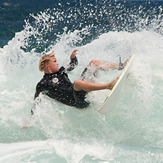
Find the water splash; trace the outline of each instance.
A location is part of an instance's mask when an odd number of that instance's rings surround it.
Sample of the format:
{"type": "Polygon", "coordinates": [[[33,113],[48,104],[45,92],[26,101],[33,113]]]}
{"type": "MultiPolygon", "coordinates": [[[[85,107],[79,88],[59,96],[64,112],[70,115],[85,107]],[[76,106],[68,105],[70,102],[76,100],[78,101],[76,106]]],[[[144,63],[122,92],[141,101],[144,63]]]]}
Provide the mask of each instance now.
{"type": "MultiPolygon", "coordinates": [[[[65,6],[61,3],[59,8],[48,9],[37,14],[38,15],[31,14],[27,20],[23,30],[17,33],[13,39],[0,51],[1,57],[1,70],[0,75],[4,80],[1,81],[0,95],[1,129],[2,131],[0,136],[2,142],[10,142],[38,140],[42,140],[52,138],[56,141],[60,138],[63,145],[60,150],[57,141],[53,145],[58,154],[63,149],[68,149],[63,146],[67,143],[70,146],[76,146],[72,143],[64,142],[64,139],[78,141],[76,148],[81,150],[88,149],[83,155],[78,154],[78,158],[68,157],[69,153],[64,151],[61,157],[65,158],[68,162],[74,161],[78,162],[84,158],[92,161],[95,157],[100,160],[109,160],[105,152],[111,147],[109,155],[114,160],[118,152],[112,153],[115,147],[119,151],[114,145],[110,146],[107,140],[123,144],[122,151],[122,157],[124,156],[126,145],[141,146],[163,147],[162,137],[163,131],[161,127],[163,123],[162,119],[163,113],[162,109],[163,105],[162,100],[163,94],[162,57],[163,47],[161,11],[162,13],[162,7],[156,8],[149,14],[152,8],[146,8],[141,5],[137,11],[136,6],[129,8],[124,4],[111,3],[107,5],[107,1],[96,2],[102,4],[102,9],[90,3],[86,4],[77,4],[72,8],[70,3],[65,6]],[[115,62],[118,62],[117,54],[121,54],[123,62],[130,54],[135,54],[135,59],[132,66],[130,75],[124,94],[111,114],[104,116],[96,111],[104,99],[107,92],[94,92],[88,97],[91,101],[91,105],[89,109],[85,110],[78,110],[61,104],[45,97],[41,97],[42,103],[38,108],[34,120],[35,122],[32,127],[24,130],[19,130],[26,122],[30,122],[30,112],[33,102],[33,97],[36,83],[40,80],[43,74],[38,72],[38,63],[39,57],[53,49],[55,50],[58,61],[61,66],[69,61],[69,56],[74,48],[79,49],[78,55],[79,65],[70,75],[72,81],[79,78],[80,74],[91,59],[103,59],[115,62]],[[97,145],[103,151],[99,155],[95,152],[90,150],[97,145]],[[97,141],[89,146],[89,142],[79,142],[85,139],[93,139],[97,141]],[[103,145],[97,143],[102,139],[105,141],[103,145]],[[91,152],[95,156],[87,158],[91,152]],[[143,14],[148,10],[148,16],[143,14]]],[[[97,82],[106,82],[112,78],[106,72],[100,72],[97,82]]],[[[157,155],[154,159],[162,160],[162,154],[153,152],[157,155]]],[[[140,149],[136,153],[132,152],[128,154],[132,154],[138,155],[145,159],[141,154],[140,149]]],[[[151,161],[153,155],[145,152],[151,161]]],[[[116,71],[111,74],[117,73],[116,71]]]]}
{"type": "Polygon", "coordinates": [[[60,3],[53,9],[48,9],[39,13],[35,15],[31,14],[28,20],[25,21],[25,32],[27,35],[23,48],[26,50],[30,50],[36,48],[37,51],[49,50],[48,47],[55,44],[57,39],[59,39],[61,34],[72,32],[76,30],[88,29],[89,32],[87,34],[80,32],[77,34],[83,39],[75,41],[72,45],[81,45],[86,44],[96,38],[103,33],[106,33],[110,31],[123,31],[132,32],[145,30],[152,30],[162,34],[162,6],[156,3],[154,8],[151,7],[151,3],[143,3],[117,2],[99,1],[101,2],[96,2],[84,3],[80,2],[64,3],[60,3]]]}

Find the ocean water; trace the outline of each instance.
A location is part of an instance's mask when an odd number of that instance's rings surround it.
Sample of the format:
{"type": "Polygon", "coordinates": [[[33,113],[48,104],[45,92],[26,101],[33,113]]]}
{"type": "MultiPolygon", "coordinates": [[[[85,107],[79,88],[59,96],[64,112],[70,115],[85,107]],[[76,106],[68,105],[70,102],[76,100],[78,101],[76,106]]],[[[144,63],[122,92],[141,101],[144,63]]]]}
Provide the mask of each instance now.
{"type": "MultiPolygon", "coordinates": [[[[163,1],[118,1],[68,0],[40,0],[39,2],[30,0],[1,0],[0,5],[0,118],[0,162],[5,163],[24,163],[28,162],[33,163],[53,163],[142,163],[163,163],[163,70],[163,1]],[[92,104],[86,109],[82,110],[71,107],[62,104],[45,96],[41,96],[41,102],[37,107],[34,117],[31,118],[30,113],[33,103],[33,98],[37,82],[41,79],[43,75],[38,69],[38,61],[41,56],[54,50],[60,66],[65,65],[69,62],[69,56],[74,49],[78,49],[78,55],[79,64],[77,68],[68,75],[72,82],[79,78],[82,71],[92,59],[98,59],[118,62],[117,55],[121,55],[123,61],[133,53],[135,57],[130,72],[129,77],[123,90],[123,96],[117,100],[117,104],[110,113],[105,115],[101,114],[97,111],[108,93],[108,90],[97,91],[91,92],[87,97],[92,104]],[[23,126],[29,127],[22,129],[23,126]]],[[[94,81],[103,83],[109,82],[119,74],[115,69],[108,72],[100,71],[94,81]]]]}

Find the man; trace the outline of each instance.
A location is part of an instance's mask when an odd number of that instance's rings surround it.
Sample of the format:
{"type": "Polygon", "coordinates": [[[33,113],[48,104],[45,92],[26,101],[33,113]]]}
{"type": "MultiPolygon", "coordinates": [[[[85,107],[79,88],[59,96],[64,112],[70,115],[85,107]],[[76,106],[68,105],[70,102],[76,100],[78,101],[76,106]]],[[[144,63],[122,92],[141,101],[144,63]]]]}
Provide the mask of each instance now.
{"type": "MultiPolygon", "coordinates": [[[[114,85],[118,78],[117,78],[111,82],[104,84],[96,83],[85,81],[84,80],[86,74],[91,72],[89,71],[92,68],[90,67],[95,66],[94,75],[98,68],[99,69],[108,69],[112,68],[113,69],[118,67],[118,64],[113,63],[105,61],[93,60],[90,63],[87,67],[83,72],[81,76],[83,78],[80,80],[75,80],[72,84],[68,77],[67,73],[72,70],[77,66],[78,62],[76,55],[78,50],[74,50],[71,55],[70,58],[71,60],[68,67],[66,68],[63,67],[59,68],[58,65],[55,55],[54,50],[51,54],[45,55],[40,59],[39,66],[39,70],[44,72],[44,75],[40,82],[37,84],[36,88],[35,99],[39,96],[40,92],[62,103],[70,106],[74,106],[78,108],[84,108],[88,106],[89,102],[85,100],[86,94],[91,91],[106,89],[112,89],[114,85]]],[[[33,114],[33,110],[31,110],[31,114],[33,114]]]]}

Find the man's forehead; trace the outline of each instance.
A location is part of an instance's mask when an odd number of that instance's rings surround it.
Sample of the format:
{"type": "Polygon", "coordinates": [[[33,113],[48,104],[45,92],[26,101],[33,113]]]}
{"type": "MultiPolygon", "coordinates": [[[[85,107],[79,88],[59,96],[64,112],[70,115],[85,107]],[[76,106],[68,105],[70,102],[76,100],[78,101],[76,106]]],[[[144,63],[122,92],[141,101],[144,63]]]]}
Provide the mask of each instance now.
{"type": "Polygon", "coordinates": [[[55,56],[51,56],[50,59],[55,60],[56,60],[56,57],[55,56]]]}

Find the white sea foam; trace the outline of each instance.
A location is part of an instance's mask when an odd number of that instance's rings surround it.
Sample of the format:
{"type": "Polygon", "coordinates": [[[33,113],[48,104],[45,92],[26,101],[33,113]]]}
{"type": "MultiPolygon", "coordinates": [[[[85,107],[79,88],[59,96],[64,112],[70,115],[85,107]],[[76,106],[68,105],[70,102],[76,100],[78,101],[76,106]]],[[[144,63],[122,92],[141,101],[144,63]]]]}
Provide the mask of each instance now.
{"type": "MultiPolygon", "coordinates": [[[[163,41],[162,35],[151,30],[146,30],[131,33],[127,32],[108,32],[99,36],[91,42],[81,46],[76,46],[72,43],[83,40],[78,34],[83,32],[84,35],[89,34],[89,29],[77,30],[73,32],[66,32],[58,37],[57,41],[51,45],[40,54],[33,48],[29,53],[21,49],[27,45],[33,35],[40,46],[39,42],[42,38],[41,32],[27,24],[23,31],[16,33],[15,37],[3,48],[0,51],[1,56],[0,65],[1,70],[0,73],[0,128],[2,132],[0,132],[1,142],[4,143],[36,140],[53,139],[53,141],[44,142],[32,142],[12,144],[1,144],[0,153],[5,154],[1,158],[2,162],[10,162],[14,160],[20,163],[23,159],[32,161],[37,157],[41,157],[43,152],[47,152],[46,159],[49,156],[54,160],[63,158],[63,163],[66,159],[69,162],[82,162],[86,161],[107,162],[124,158],[124,160],[133,160],[138,156],[136,161],[140,163],[142,159],[146,162],[158,162],[163,160],[162,150],[163,146],[162,135],[163,137],[163,131],[161,127],[163,124],[162,117],[163,113],[162,108],[163,108],[162,97],[163,88],[162,84],[163,78],[162,73],[163,69],[162,65],[163,41]],[[35,87],[37,83],[41,78],[43,74],[38,71],[38,63],[39,57],[54,48],[60,66],[65,65],[69,62],[69,56],[74,49],[79,49],[78,54],[79,64],[77,68],[68,75],[72,81],[79,78],[81,73],[92,59],[100,59],[114,62],[118,62],[118,53],[122,56],[123,62],[129,55],[134,54],[135,58],[131,70],[130,75],[121,99],[117,101],[117,105],[109,115],[101,115],[96,111],[106,97],[107,91],[96,91],[91,93],[88,97],[91,103],[90,107],[85,110],[80,110],[67,106],[43,96],[41,96],[41,102],[37,109],[32,121],[32,126],[23,130],[19,130],[23,125],[31,123],[30,113],[33,103],[33,96],[35,92],[35,87]],[[114,143],[110,143],[110,141],[123,144],[121,147],[117,147],[114,143]],[[154,149],[147,150],[143,148],[151,145],[154,149]],[[133,146],[140,146],[141,148],[133,150],[133,146]],[[160,151],[155,148],[160,146],[160,151]],[[25,152],[20,152],[25,148],[25,152]],[[14,151],[19,151],[15,155],[14,151]],[[9,146],[13,147],[10,151],[9,146]],[[88,141],[93,139],[93,142],[88,141]],[[70,147],[74,148],[71,151],[70,147]],[[71,142],[72,138],[74,142],[71,142]]],[[[115,70],[108,72],[99,72],[98,77],[94,81],[101,82],[108,82],[117,76],[119,72],[115,70]]],[[[48,19],[49,15],[44,14],[37,19],[39,24],[41,19],[48,19]]],[[[45,30],[51,27],[47,25],[45,30]]]]}
{"type": "MultiPolygon", "coordinates": [[[[119,112],[119,119],[123,121],[126,121],[122,115],[124,111],[130,112],[127,116],[131,122],[129,122],[139,124],[133,114],[135,111],[137,115],[141,115],[142,123],[146,113],[150,111],[149,118],[147,115],[148,121],[150,117],[156,115],[154,109],[158,109],[162,112],[160,107],[161,99],[156,91],[157,87],[162,88],[160,85],[155,85],[155,77],[159,78],[161,83],[162,78],[161,73],[162,69],[161,62],[162,58],[161,53],[163,50],[162,37],[154,32],[150,31],[143,31],[141,32],[130,33],[124,32],[109,32],[102,35],[91,43],[75,48],[79,49],[78,55],[79,63],[78,67],[69,75],[72,81],[79,78],[82,71],[92,59],[99,59],[118,62],[117,54],[121,54],[123,62],[130,54],[135,54],[135,59],[132,67],[130,80],[128,81],[126,90],[124,90],[124,95],[112,115],[114,117],[115,112],[119,112]],[[158,100],[158,106],[153,99],[153,94],[158,100]],[[158,72],[154,75],[153,75],[155,71],[158,72]],[[130,97],[126,95],[130,93],[130,97]],[[127,97],[127,102],[124,101],[127,97]],[[154,42],[155,46],[152,46],[154,42]]],[[[25,52],[20,49],[21,45],[21,36],[24,37],[24,33],[17,34],[15,38],[8,43],[1,51],[2,56],[6,58],[7,62],[2,63],[3,67],[8,67],[4,70],[7,81],[2,84],[1,91],[1,111],[3,112],[1,116],[8,114],[18,117],[15,113],[20,112],[24,117],[29,116],[35,90],[35,86],[42,76],[43,74],[37,71],[38,60],[39,58],[36,52],[25,52]],[[10,101],[7,104],[6,101],[10,101]]],[[[80,122],[88,124],[90,119],[86,120],[79,120],[81,112],[85,112],[84,116],[89,117],[89,114],[96,114],[92,119],[93,123],[92,128],[97,119],[96,118],[101,116],[96,113],[99,106],[105,98],[107,91],[97,91],[89,94],[88,98],[92,103],[90,107],[87,111],[73,111],[74,108],[68,107],[57,102],[49,103],[49,99],[45,99],[45,103],[40,106],[43,110],[40,120],[40,127],[48,137],[57,137],[62,135],[66,137],[71,137],[77,129],[80,122]],[[72,133],[67,131],[66,127],[73,129],[72,133]],[[47,117],[54,114],[54,121],[53,116],[46,122],[47,117]],[[72,115],[77,117],[77,119],[71,121],[72,115]],[[52,123],[48,128],[44,123],[52,123]],[[58,134],[53,134],[57,131],[58,134]],[[59,113],[60,117],[57,117],[59,113]],[[57,128],[61,125],[61,128],[57,128]]],[[[61,67],[62,63],[69,62],[69,55],[74,48],[67,46],[70,42],[78,36],[76,31],[73,33],[63,35],[59,42],[52,47],[56,52],[56,56],[61,67]],[[67,52],[63,50],[67,48],[67,52]]],[[[102,127],[99,131],[95,126],[95,130],[87,135],[98,137],[98,131],[103,138],[115,139],[115,141],[127,141],[126,135],[124,131],[120,138],[116,139],[114,134],[107,135],[106,128],[102,127]],[[121,137],[124,133],[124,138],[121,137]]],[[[118,71],[112,71],[109,73],[100,72],[98,78],[94,80],[98,82],[108,82],[118,75],[118,71]]],[[[114,119],[110,118],[113,120],[108,120],[105,122],[98,120],[99,127],[104,124],[108,127],[107,131],[110,132],[117,129],[115,126],[108,126],[109,123],[114,123],[114,119]]],[[[76,134],[77,138],[86,133],[90,130],[90,126],[80,129],[76,134]]],[[[129,135],[132,131],[126,131],[129,135]]],[[[122,124],[118,121],[118,125],[122,124]]],[[[134,143],[138,143],[136,139],[134,143]]]]}

